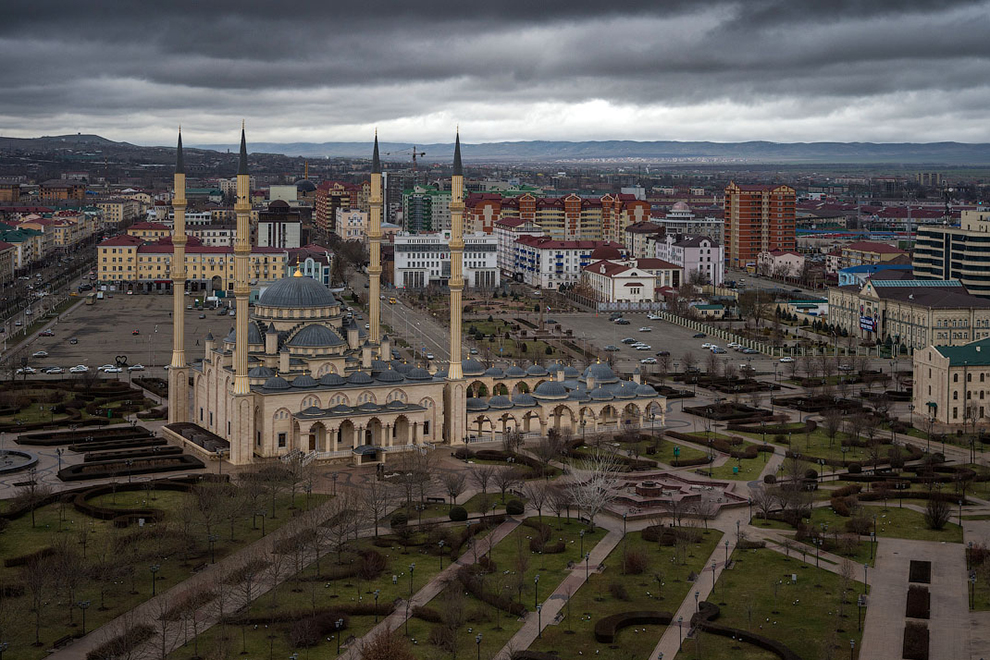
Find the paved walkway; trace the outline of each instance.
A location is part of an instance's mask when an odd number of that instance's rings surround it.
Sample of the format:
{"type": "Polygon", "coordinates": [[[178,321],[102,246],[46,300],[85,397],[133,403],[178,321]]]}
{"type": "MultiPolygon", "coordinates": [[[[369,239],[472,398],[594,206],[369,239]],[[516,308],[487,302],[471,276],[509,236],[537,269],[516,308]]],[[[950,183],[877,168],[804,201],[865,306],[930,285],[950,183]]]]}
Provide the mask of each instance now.
{"type": "Polygon", "coordinates": [[[930,658],[951,660],[970,658],[970,618],[966,577],[966,563],[963,544],[929,542],[884,538],[879,541],[875,569],[871,571],[871,593],[867,609],[860,657],[871,660],[901,660],[908,585],[909,563],[912,559],[932,561],[931,604],[931,618],[928,622],[930,633],[930,658]]]}

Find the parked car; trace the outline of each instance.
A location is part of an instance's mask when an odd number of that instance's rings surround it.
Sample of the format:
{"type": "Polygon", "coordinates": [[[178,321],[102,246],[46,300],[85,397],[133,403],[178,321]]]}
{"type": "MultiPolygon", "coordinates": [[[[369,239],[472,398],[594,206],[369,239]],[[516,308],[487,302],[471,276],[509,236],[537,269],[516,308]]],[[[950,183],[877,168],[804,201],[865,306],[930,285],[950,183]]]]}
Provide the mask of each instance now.
{"type": "Polygon", "coordinates": [[[703,343],[701,346],[702,349],[708,349],[710,350],[712,348],[713,344],[711,343],[705,342],[707,343],[703,343]]]}
{"type": "Polygon", "coordinates": [[[98,372],[107,370],[115,367],[115,365],[111,364],[104,364],[97,368],[98,372]]]}
{"type": "Polygon", "coordinates": [[[112,367],[110,368],[105,370],[104,373],[108,374],[113,373],[122,373],[123,369],[119,367],[112,367]]]}
{"type": "Polygon", "coordinates": [[[635,344],[639,342],[633,338],[627,337],[623,339],[620,341],[624,344],[635,344]]]}
{"type": "Polygon", "coordinates": [[[47,329],[39,333],[39,336],[50,337],[55,336],[55,335],[54,331],[50,329],[47,329]]]}
{"type": "Polygon", "coordinates": [[[642,345],[635,346],[635,350],[642,351],[649,350],[653,347],[644,344],[642,345]]]}
{"type": "Polygon", "coordinates": [[[705,338],[708,336],[704,333],[700,332],[693,335],[691,336],[694,338],[705,338]]]}
{"type": "Polygon", "coordinates": [[[140,364],[136,364],[128,367],[127,366],[127,371],[141,371],[146,370],[144,366],[140,364]]]}
{"type": "Polygon", "coordinates": [[[646,317],[650,320],[662,320],[661,316],[657,314],[652,313],[648,313],[646,317]]]}
{"type": "Polygon", "coordinates": [[[648,357],[650,358],[645,358],[640,360],[640,364],[648,365],[652,365],[657,364],[657,360],[652,357],[648,357]]]}
{"type": "Polygon", "coordinates": [[[786,356],[779,359],[779,362],[784,363],[792,363],[796,360],[792,357],[786,356]]]}
{"type": "Polygon", "coordinates": [[[471,348],[469,352],[471,355],[475,355],[479,354],[479,350],[476,348],[471,348]]]}
{"type": "Polygon", "coordinates": [[[605,351],[611,352],[615,352],[620,350],[618,346],[612,345],[606,345],[604,348],[605,351]]]}
{"type": "Polygon", "coordinates": [[[630,321],[625,319],[620,318],[614,322],[618,325],[630,325],[630,321]]]}
{"type": "Polygon", "coordinates": [[[758,350],[750,348],[745,348],[740,351],[744,354],[758,354],[759,352],[758,350]]]}
{"type": "MultiPolygon", "coordinates": [[[[74,374],[83,373],[87,373],[90,369],[84,365],[78,365],[69,369],[69,372],[74,374]]],[[[110,368],[115,368],[114,366],[110,368]]]]}
{"type": "Polygon", "coordinates": [[[838,370],[841,371],[845,372],[849,372],[854,370],[854,366],[847,364],[841,364],[838,366],[838,370]]]}
{"type": "Polygon", "coordinates": [[[727,348],[734,349],[740,348],[743,346],[737,342],[730,342],[727,344],[727,348]]]}
{"type": "Polygon", "coordinates": [[[18,375],[25,375],[35,374],[36,370],[32,367],[26,366],[27,367],[18,368],[15,373],[18,375]]]}
{"type": "Polygon", "coordinates": [[[712,353],[717,354],[723,354],[727,353],[726,349],[716,346],[711,349],[712,353]]]}
{"type": "Polygon", "coordinates": [[[429,360],[433,360],[434,358],[434,354],[430,353],[428,353],[427,352],[426,357],[429,360]]]}
{"type": "Polygon", "coordinates": [[[206,317],[205,313],[200,313],[198,317],[200,319],[205,319],[206,317]]]}
{"type": "Polygon", "coordinates": [[[669,351],[663,350],[659,351],[655,354],[655,355],[659,357],[663,357],[671,355],[669,351]]]}
{"type": "Polygon", "coordinates": [[[54,366],[55,367],[50,367],[44,370],[44,373],[52,375],[62,374],[66,371],[62,367],[54,366]]]}
{"type": "Polygon", "coordinates": [[[75,337],[73,337],[69,339],[69,343],[72,345],[74,345],[78,344],[78,339],[75,337]]]}
{"type": "Polygon", "coordinates": [[[40,350],[33,353],[31,357],[37,358],[41,358],[48,357],[48,352],[41,350],[40,350]]]}
{"type": "Polygon", "coordinates": [[[646,326],[642,327],[641,327],[637,330],[640,332],[650,332],[652,331],[652,327],[646,326]]]}

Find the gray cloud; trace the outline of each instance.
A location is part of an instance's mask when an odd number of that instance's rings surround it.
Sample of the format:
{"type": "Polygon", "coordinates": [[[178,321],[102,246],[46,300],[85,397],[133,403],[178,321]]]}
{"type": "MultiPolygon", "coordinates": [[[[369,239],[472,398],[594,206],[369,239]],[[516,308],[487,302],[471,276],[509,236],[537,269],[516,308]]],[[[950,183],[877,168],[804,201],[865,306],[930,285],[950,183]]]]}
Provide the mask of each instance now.
{"type": "Polygon", "coordinates": [[[988,2],[853,1],[789,0],[626,2],[618,3],[509,0],[470,7],[461,2],[303,2],[277,9],[260,2],[119,3],[102,9],[55,0],[21,7],[0,24],[0,128],[5,136],[83,131],[144,143],[169,143],[176,123],[185,125],[190,143],[227,141],[242,117],[248,117],[255,140],[362,140],[375,124],[395,140],[443,140],[458,121],[472,141],[515,139],[634,139],[941,140],[990,141],[990,129],[980,111],[990,103],[985,73],[990,55],[988,2]]]}

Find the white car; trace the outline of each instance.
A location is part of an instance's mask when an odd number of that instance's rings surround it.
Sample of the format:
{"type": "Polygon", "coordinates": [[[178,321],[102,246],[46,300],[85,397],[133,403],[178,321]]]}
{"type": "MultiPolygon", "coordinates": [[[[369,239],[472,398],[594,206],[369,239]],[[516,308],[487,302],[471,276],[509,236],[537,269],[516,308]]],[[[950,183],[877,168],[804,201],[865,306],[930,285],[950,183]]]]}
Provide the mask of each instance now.
{"type": "Polygon", "coordinates": [[[124,370],[118,367],[111,367],[104,370],[104,373],[110,374],[111,373],[122,373],[123,371],[124,370]]]}
{"type": "Polygon", "coordinates": [[[645,345],[641,345],[635,346],[635,350],[642,351],[647,350],[651,350],[651,346],[647,345],[643,344],[645,345]]]}
{"type": "Polygon", "coordinates": [[[48,357],[48,352],[41,350],[40,350],[33,353],[31,357],[37,358],[41,358],[48,357]]]}
{"type": "Polygon", "coordinates": [[[641,327],[637,330],[640,332],[650,332],[652,331],[652,327],[646,326],[642,327],[641,327]]]}
{"type": "Polygon", "coordinates": [[[104,364],[97,368],[97,371],[105,371],[109,369],[115,368],[115,365],[111,364],[104,364]]]}
{"type": "Polygon", "coordinates": [[[741,344],[740,344],[736,342],[730,342],[727,344],[727,348],[734,349],[741,348],[741,344]]]}
{"type": "Polygon", "coordinates": [[[31,374],[35,374],[36,370],[31,367],[23,367],[16,370],[16,375],[31,374]]]}
{"type": "Polygon", "coordinates": [[[61,367],[56,366],[54,367],[50,367],[44,370],[44,373],[52,375],[59,374],[64,374],[65,370],[61,367]]]}
{"type": "Polygon", "coordinates": [[[645,358],[640,360],[640,364],[648,365],[652,365],[657,364],[657,362],[656,358],[648,357],[650,358],[645,358]]]}
{"type": "Polygon", "coordinates": [[[142,371],[146,368],[142,365],[140,364],[136,364],[128,367],[127,366],[127,371],[142,371]]]}
{"type": "Polygon", "coordinates": [[[701,345],[701,348],[706,349],[711,349],[713,345],[714,344],[706,342],[701,345]]]}
{"type": "Polygon", "coordinates": [[[786,356],[779,359],[779,362],[784,363],[792,363],[796,360],[792,357],[786,356]]]}
{"type": "Polygon", "coordinates": [[[647,314],[647,318],[650,320],[662,320],[662,318],[657,314],[649,313],[651,314],[647,314]]]}
{"type": "Polygon", "coordinates": [[[86,373],[89,371],[89,367],[82,365],[77,365],[69,369],[69,373],[86,373]]]}
{"type": "Polygon", "coordinates": [[[435,356],[431,353],[427,353],[425,357],[429,360],[433,360],[435,356]]]}

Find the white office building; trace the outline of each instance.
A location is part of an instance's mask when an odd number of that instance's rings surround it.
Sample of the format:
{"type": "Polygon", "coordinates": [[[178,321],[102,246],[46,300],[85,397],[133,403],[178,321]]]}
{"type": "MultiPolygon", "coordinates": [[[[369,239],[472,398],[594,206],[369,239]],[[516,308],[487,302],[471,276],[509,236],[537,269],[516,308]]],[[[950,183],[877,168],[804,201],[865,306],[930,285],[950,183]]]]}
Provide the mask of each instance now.
{"type": "MultiPolygon", "coordinates": [[[[450,231],[425,234],[396,233],[394,237],[394,262],[393,281],[396,288],[420,289],[432,286],[447,286],[450,275],[450,231]]],[[[493,235],[481,233],[464,234],[463,273],[466,288],[490,289],[498,286],[500,280],[497,259],[497,238],[493,235]]]]}

